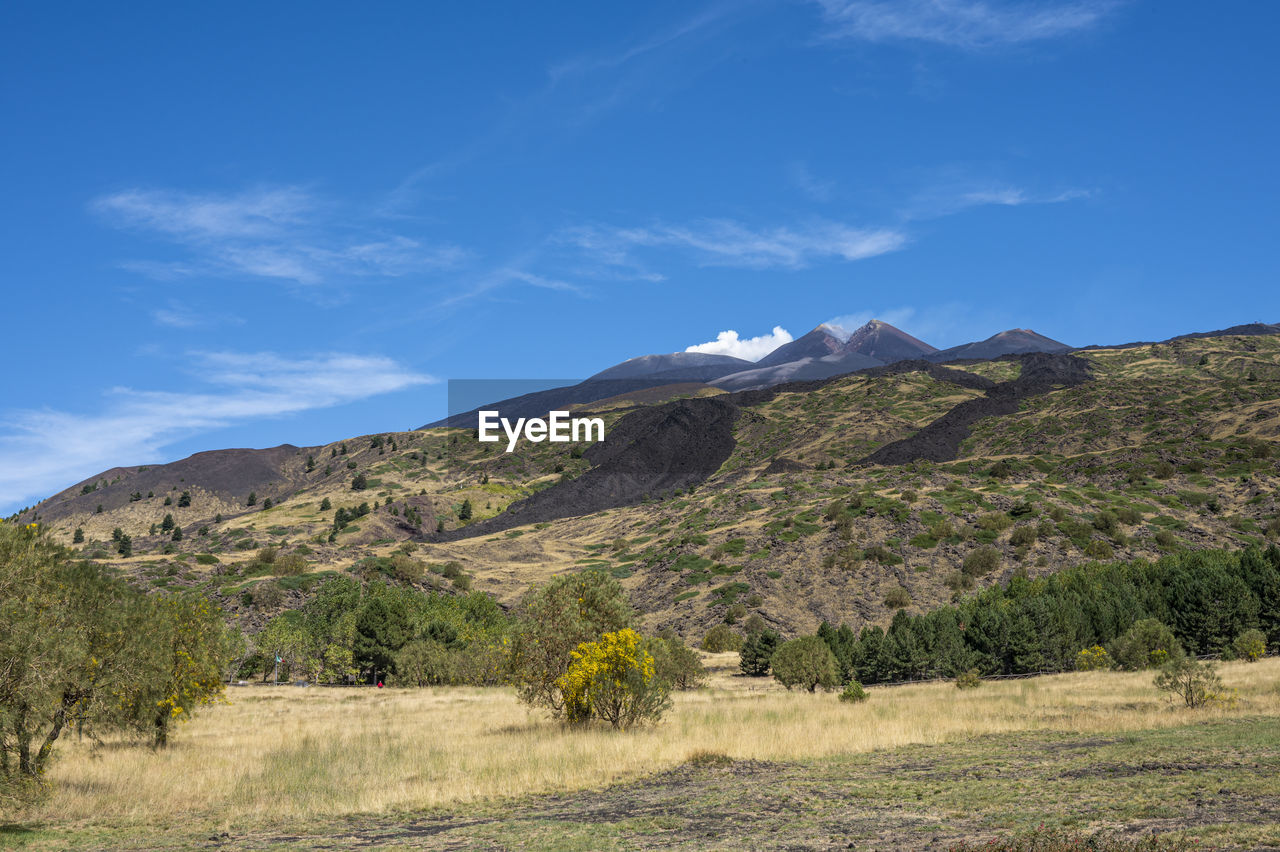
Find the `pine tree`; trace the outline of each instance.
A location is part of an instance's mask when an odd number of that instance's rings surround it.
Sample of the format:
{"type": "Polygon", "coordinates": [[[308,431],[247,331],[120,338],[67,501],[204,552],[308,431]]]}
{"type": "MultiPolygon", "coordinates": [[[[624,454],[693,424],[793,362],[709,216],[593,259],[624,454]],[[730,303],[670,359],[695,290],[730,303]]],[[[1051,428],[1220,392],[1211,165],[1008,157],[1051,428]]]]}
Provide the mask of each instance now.
{"type": "Polygon", "coordinates": [[[183,491],[178,501],[177,505],[179,508],[190,507],[191,503],[191,496],[189,491],[183,491]]]}
{"type": "Polygon", "coordinates": [[[460,520],[465,521],[470,520],[473,515],[473,508],[469,499],[465,499],[458,512],[458,516],[460,520]]]}
{"type": "Polygon", "coordinates": [[[73,544],[79,544],[84,542],[85,538],[83,529],[81,527],[77,527],[73,534],[73,544]]]}
{"type": "Polygon", "coordinates": [[[178,542],[183,540],[183,535],[182,530],[180,526],[175,526],[171,538],[172,541],[178,542]]]}
{"type": "Polygon", "coordinates": [[[132,541],[130,536],[122,534],[117,543],[117,551],[122,558],[127,558],[132,556],[132,541]]]}
{"type": "Polygon", "coordinates": [[[332,507],[330,499],[326,496],[321,502],[319,507],[320,511],[329,511],[332,507]]]}
{"type": "Polygon", "coordinates": [[[257,504],[257,499],[256,492],[250,492],[247,498],[246,502],[246,506],[253,506],[257,504]]]}

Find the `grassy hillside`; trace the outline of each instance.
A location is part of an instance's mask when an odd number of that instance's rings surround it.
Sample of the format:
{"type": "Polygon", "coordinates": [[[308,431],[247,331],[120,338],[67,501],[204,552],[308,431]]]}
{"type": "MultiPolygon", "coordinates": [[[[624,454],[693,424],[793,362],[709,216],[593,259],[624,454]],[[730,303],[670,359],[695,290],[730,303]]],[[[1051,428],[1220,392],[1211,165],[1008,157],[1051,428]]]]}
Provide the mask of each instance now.
{"type": "MultiPolygon", "coordinates": [[[[668,625],[695,640],[718,622],[736,624],[754,613],[786,632],[812,631],[820,621],[885,624],[898,608],[922,611],[969,589],[1025,573],[1037,575],[1096,558],[1153,558],[1178,547],[1218,547],[1280,538],[1280,336],[1206,338],[1083,353],[1093,380],[1025,398],[1014,413],[977,421],[954,460],[885,466],[857,464],[874,449],[914,434],[962,402],[981,398],[985,391],[920,372],[854,375],[757,394],[715,396],[739,400],[732,452],[717,473],[687,493],[657,494],[637,504],[465,538],[470,526],[590,468],[580,445],[525,443],[511,455],[459,428],[389,433],[307,448],[279,448],[256,460],[253,476],[203,475],[198,464],[120,469],[71,488],[21,516],[46,522],[69,544],[81,528],[83,555],[116,565],[153,587],[202,586],[250,626],[298,602],[330,571],[446,589],[475,588],[509,604],[529,585],[559,572],[598,566],[622,579],[653,629],[668,625]],[[359,509],[368,510],[335,531],[334,511],[359,509]],[[114,529],[131,537],[132,556],[120,557],[114,529]],[[166,514],[183,530],[180,542],[160,528],[166,514]]],[[[943,367],[1003,383],[1018,377],[1018,358],[943,367]]],[[[638,405],[660,404],[669,395],[647,394],[598,404],[610,428],[638,405]]],[[[680,396],[702,396],[709,392],[683,386],[680,396]]]]}

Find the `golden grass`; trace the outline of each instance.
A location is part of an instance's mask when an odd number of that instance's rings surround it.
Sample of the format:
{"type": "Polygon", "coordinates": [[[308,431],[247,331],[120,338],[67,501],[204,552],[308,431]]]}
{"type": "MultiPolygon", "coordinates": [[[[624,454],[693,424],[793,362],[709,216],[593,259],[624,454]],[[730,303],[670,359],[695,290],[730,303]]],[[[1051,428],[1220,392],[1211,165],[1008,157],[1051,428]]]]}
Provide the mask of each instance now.
{"type": "Polygon", "coordinates": [[[519,704],[509,689],[452,688],[396,690],[259,687],[231,690],[229,704],[211,708],[179,731],[174,745],[163,753],[115,742],[93,751],[86,744],[66,743],[51,775],[57,792],[33,819],[55,824],[169,824],[186,820],[240,827],[361,813],[381,813],[536,793],[591,788],[669,768],[698,752],[722,753],[734,758],[791,761],[1019,731],[1113,732],[1175,726],[1223,716],[1280,716],[1280,659],[1222,665],[1224,682],[1239,693],[1235,705],[1192,711],[1170,705],[1151,685],[1151,673],[1077,673],[1026,680],[989,682],[964,692],[947,683],[870,689],[870,700],[858,705],[842,704],[834,694],[807,694],[748,688],[765,682],[727,676],[730,655],[718,655],[719,670],[706,690],[677,695],[673,711],[661,725],[625,733],[566,728],[519,704]]]}

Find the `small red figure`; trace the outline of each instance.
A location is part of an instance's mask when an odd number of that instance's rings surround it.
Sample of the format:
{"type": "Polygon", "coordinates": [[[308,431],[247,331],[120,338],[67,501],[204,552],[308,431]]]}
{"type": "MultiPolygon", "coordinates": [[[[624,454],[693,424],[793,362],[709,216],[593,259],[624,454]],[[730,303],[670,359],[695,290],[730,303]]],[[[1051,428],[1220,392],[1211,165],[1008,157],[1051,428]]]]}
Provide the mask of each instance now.
{"type": "Polygon", "coordinates": [[[380,680],[377,684],[378,689],[379,688],[383,688],[384,684],[380,680]]]}

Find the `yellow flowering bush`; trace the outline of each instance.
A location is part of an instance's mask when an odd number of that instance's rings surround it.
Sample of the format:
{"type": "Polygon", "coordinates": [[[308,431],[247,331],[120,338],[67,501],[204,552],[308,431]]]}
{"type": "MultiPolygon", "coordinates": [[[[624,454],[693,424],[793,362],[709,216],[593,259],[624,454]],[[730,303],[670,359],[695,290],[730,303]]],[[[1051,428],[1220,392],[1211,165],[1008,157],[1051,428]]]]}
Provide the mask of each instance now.
{"type": "Polygon", "coordinates": [[[572,661],[568,669],[556,682],[563,697],[566,718],[571,722],[581,723],[596,718],[607,721],[615,728],[629,728],[641,722],[658,720],[669,707],[669,685],[655,676],[654,656],[646,650],[642,637],[629,627],[615,632],[605,633],[599,640],[581,643],[571,654],[572,661]]]}
{"type": "Polygon", "coordinates": [[[1109,669],[1113,667],[1113,662],[1107,650],[1099,644],[1082,650],[1077,654],[1075,661],[1075,668],[1080,671],[1089,671],[1109,669]]]}

